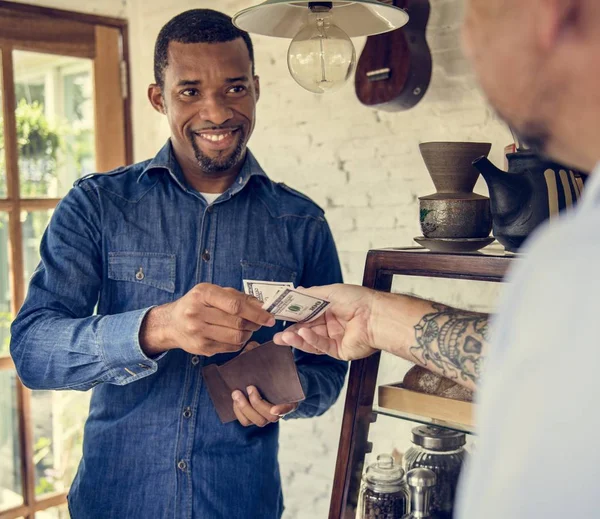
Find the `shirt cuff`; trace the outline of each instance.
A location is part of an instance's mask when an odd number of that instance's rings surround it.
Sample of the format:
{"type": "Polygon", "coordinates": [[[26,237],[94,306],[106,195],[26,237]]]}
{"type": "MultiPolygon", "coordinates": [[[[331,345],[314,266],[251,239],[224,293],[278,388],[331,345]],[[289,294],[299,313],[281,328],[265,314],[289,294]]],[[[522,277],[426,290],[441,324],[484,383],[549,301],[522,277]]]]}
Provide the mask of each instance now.
{"type": "Polygon", "coordinates": [[[103,359],[110,373],[111,382],[118,385],[124,385],[155,373],[158,368],[157,361],[167,354],[165,352],[154,358],[150,358],[143,352],[139,340],[140,329],[145,316],[153,307],[107,316],[101,318],[98,334],[103,359]]]}

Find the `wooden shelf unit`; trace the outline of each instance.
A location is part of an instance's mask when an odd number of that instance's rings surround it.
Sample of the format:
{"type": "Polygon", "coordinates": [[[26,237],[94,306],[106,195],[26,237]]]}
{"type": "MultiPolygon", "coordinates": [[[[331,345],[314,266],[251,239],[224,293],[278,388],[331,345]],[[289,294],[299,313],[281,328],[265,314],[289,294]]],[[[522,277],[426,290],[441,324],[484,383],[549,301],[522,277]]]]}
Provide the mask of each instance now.
{"type": "MultiPolygon", "coordinates": [[[[380,353],[370,357],[351,364],[329,514],[329,519],[355,519],[359,491],[365,456],[371,449],[368,439],[370,424],[374,422],[378,414],[424,423],[430,423],[472,433],[472,404],[449,400],[456,414],[440,410],[439,397],[432,397],[389,385],[379,387],[380,406],[373,408],[380,357],[380,353]]],[[[479,252],[463,254],[431,252],[422,248],[379,249],[369,251],[364,272],[363,286],[390,293],[394,275],[460,279],[479,281],[501,282],[509,266],[518,258],[493,245],[479,252]]]]}
{"type": "Polygon", "coordinates": [[[470,434],[474,433],[474,418],[475,404],[469,402],[436,396],[407,389],[400,383],[378,386],[378,406],[373,408],[376,413],[422,423],[437,425],[462,431],[470,434]]]}

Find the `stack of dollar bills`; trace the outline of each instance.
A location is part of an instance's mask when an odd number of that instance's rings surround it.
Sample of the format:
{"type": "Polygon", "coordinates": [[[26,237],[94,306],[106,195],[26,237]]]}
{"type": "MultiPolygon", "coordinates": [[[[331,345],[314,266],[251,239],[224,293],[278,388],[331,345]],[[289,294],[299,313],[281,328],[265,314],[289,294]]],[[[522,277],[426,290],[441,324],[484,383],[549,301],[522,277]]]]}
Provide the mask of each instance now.
{"type": "Polygon", "coordinates": [[[330,303],[326,300],[314,297],[294,289],[293,283],[289,282],[274,282],[255,280],[243,280],[243,284],[245,293],[253,296],[263,303],[263,308],[273,315],[275,319],[290,322],[308,322],[313,320],[323,314],[330,303]]]}

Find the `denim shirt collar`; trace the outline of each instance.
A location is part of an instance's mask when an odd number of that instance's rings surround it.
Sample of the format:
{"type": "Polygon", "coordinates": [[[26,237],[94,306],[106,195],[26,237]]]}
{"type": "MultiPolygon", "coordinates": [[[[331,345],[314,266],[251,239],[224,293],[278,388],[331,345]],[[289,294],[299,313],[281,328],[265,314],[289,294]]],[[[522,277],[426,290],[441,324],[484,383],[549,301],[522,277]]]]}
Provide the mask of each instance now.
{"type": "MultiPolygon", "coordinates": [[[[138,177],[138,182],[142,181],[143,177],[151,171],[158,170],[166,170],[174,181],[186,192],[195,192],[188,184],[185,178],[182,170],[173,152],[170,138],[155,157],[151,160],[138,177]]],[[[268,178],[268,177],[248,148],[244,163],[236,179],[224,194],[227,195],[227,199],[241,191],[247,184],[250,178],[254,176],[268,178]]]]}

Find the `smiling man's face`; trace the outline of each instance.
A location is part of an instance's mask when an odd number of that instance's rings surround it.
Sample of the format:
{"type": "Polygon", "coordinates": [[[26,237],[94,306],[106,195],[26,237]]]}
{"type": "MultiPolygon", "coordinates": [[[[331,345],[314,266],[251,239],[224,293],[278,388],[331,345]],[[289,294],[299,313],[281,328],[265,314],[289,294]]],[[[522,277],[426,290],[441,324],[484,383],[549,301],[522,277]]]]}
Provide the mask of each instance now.
{"type": "Polygon", "coordinates": [[[151,87],[150,99],[155,107],[166,115],[171,129],[171,140],[175,154],[186,175],[199,175],[222,176],[235,173],[240,168],[245,156],[247,143],[255,126],[255,110],[259,92],[258,78],[252,75],[252,64],[244,39],[239,38],[229,42],[185,44],[171,41],[168,51],[168,64],[164,71],[164,84],[162,89],[155,85],[151,87]]]}

